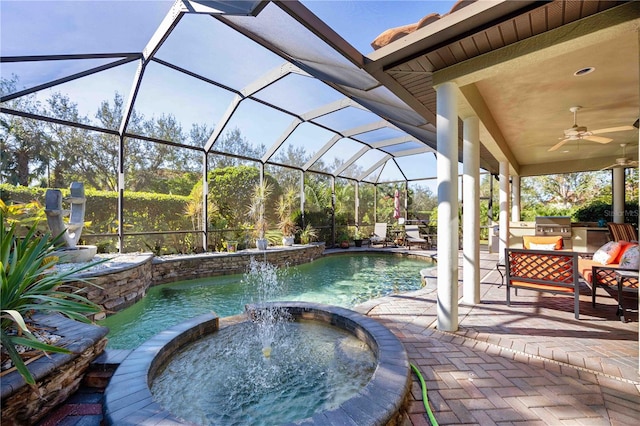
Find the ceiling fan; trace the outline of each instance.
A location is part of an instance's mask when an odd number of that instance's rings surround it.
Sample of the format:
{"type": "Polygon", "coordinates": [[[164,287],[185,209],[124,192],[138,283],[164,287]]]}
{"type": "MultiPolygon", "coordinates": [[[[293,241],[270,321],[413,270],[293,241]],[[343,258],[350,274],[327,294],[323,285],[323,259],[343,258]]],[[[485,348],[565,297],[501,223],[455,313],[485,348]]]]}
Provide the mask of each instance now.
{"type": "Polygon", "coordinates": [[[566,143],[572,140],[578,140],[582,139],[604,144],[611,142],[614,139],[598,136],[594,136],[598,134],[622,131],[633,130],[634,126],[623,126],[587,131],[586,126],[577,126],[577,112],[582,108],[579,106],[570,107],[570,111],[574,113],[574,123],[571,128],[564,130],[564,138],[558,143],[549,149],[549,152],[557,150],[566,143]]]}
{"type": "Polygon", "coordinates": [[[634,161],[626,157],[625,148],[627,144],[625,143],[619,144],[622,148],[622,157],[616,158],[615,163],[608,166],[600,170],[606,170],[615,168],[620,167],[638,167],[638,161],[634,161]]]}

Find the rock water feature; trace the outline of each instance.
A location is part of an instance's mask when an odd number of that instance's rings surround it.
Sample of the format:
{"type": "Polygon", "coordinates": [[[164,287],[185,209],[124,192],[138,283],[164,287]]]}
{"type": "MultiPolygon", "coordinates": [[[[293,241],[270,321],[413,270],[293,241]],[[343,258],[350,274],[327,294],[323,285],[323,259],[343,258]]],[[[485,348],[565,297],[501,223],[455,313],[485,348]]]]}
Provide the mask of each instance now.
{"type": "MultiPolygon", "coordinates": [[[[145,424],[153,420],[162,420],[168,424],[265,425],[284,424],[293,422],[356,425],[395,423],[409,390],[409,364],[403,346],[393,334],[373,320],[347,309],[305,302],[269,302],[247,306],[247,318],[243,320],[232,317],[222,321],[231,325],[220,327],[215,315],[207,314],[158,334],[130,354],[116,371],[105,393],[105,418],[111,424],[145,424]]],[[[266,300],[278,291],[277,269],[272,265],[254,261],[246,277],[260,287],[266,300]]]]}
{"type": "Polygon", "coordinates": [[[54,236],[61,235],[65,246],[55,253],[59,258],[59,263],[83,263],[91,261],[97,253],[97,247],[92,245],[78,245],[84,224],[85,209],[86,201],[84,189],[84,184],[79,182],[73,182],[70,187],[70,198],[63,198],[61,191],[57,189],[48,189],[45,194],[45,212],[49,228],[54,236]],[[70,203],[70,210],[63,210],[62,205],[63,201],[70,203]],[[65,223],[63,217],[68,214],[69,216],[69,222],[65,223]]]}

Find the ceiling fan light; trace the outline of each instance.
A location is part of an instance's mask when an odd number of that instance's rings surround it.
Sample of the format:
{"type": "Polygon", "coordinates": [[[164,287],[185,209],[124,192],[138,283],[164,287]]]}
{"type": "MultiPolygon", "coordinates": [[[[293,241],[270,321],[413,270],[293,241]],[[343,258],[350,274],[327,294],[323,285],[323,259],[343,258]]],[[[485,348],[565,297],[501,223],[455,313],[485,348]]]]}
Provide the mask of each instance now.
{"type": "Polygon", "coordinates": [[[594,71],[595,71],[595,67],[586,67],[578,70],[572,75],[577,76],[582,76],[590,73],[594,71]]]}

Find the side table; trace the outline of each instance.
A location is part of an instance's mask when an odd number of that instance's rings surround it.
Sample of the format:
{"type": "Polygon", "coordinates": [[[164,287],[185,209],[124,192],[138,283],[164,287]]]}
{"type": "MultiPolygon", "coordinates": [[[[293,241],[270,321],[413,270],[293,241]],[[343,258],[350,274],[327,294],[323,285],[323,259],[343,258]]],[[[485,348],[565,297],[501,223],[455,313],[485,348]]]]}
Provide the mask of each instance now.
{"type": "MultiPolygon", "coordinates": [[[[622,322],[625,322],[625,311],[623,301],[623,293],[625,279],[628,282],[635,280],[635,290],[637,293],[638,289],[639,271],[635,270],[616,270],[615,273],[617,283],[618,291],[618,305],[617,314],[622,322]]],[[[630,285],[629,288],[634,289],[630,285]]]]}

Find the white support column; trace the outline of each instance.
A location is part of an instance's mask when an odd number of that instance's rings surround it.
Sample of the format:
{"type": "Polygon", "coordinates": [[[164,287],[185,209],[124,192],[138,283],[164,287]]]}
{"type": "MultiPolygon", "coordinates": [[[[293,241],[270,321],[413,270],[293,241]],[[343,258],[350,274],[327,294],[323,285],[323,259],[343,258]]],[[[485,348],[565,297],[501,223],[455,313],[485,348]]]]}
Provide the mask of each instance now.
{"type": "Polygon", "coordinates": [[[456,331],[458,327],[458,191],[457,171],[458,147],[457,86],[453,83],[444,83],[436,88],[437,98],[437,150],[438,214],[437,239],[438,243],[437,254],[438,258],[437,269],[437,329],[444,331],[456,331]]]}
{"type": "Polygon", "coordinates": [[[479,123],[478,116],[464,118],[463,127],[463,270],[463,300],[465,304],[473,305],[480,302],[480,190],[480,156],[479,123]]]}
{"type": "Polygon", "coordinates": [[[499,165],[499,184],[500,188],[499,195],[499,257],[500,259],[504,258],[505,249],[508,247],[509,233],[509,202],[510,198],[509,181],[509,164],[503,160],[499,165]]]}
{"type": "Polygon", "coordinates": [[[612,191],[613,195],[612,218],[604,218],[608,221],[611,221],[615,223],[624,223],[625,196],[624,179],[624,167],[616,167],[612,169],[612,191]]]}
{"type": "Polygon", "coordinates": [[[511,180],[512,182],[512,197],[511,220],[513,222],[519,222],[521,219],[521,200],[520,202],[521,195],[520,176],[514,175],[511,180]]]}

